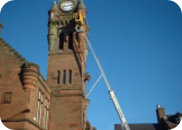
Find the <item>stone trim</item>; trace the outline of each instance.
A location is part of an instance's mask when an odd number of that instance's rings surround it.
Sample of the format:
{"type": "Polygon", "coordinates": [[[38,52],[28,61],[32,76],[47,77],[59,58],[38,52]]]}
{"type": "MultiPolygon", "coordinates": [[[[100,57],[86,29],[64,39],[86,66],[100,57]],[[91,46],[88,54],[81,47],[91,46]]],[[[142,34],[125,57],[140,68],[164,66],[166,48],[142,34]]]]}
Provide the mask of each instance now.
{"type": "Polygon", "coordinates": [[[50,95],[52,96],[50,97],[59,97],[72,96],[82,96],[84,99],[84,95],[85,96],[83,91],[74,91],[70,90],[72,91],[67,90],[63,91],[65,90],[54,90],[56,91],[52,91],[50,95]]]}
{"type": "Polygon", "coordinates": [[[26,62],[25,64],[25,68],[31,68],[33,66],[37,68],[39,71],[39,66],[37,64],[29,62],[26,62]]]}
{"type": "Polygon", "coordinates": [[[58,95],[53,95],[55,94],[51,95],[51,97],[67,97],[76,96],[80,96],[84,97],[84,95],[82,94],[64,94],[60,95],[62,94],[58,95]]]}
{"type": "MultiPolygon", "coordinates": [[[[39,71],[39,67],[38,65],[34,63],[26,62],[23,66],[22,71],[22,75],[23,81],[22,79],[23,83],[24,83],[24,78],[25,80],[27,79],[31,80],[30,79],[34,80],[32,81],[37,80],[47,92],[50,96],[50,90],[45,80],[42,75],[41,75],[39,71]]],[[[34,85],[35,87],[37,86],[35,85],[34,85]]],[[[29,82],[25,82],[26,83],[27,83],[29,82]]]]}
{"type": "Polygon", "coordinates": [[[57,51],[51,52],[49,52],[48,56],[53,55],[55,55],[60,54],[58,55],[67,54],[71,54],[84,53],[81,51],[74,51],[74,52],[70,50],[71,51],[64,51],[60,50],[62,51],[58,50],[57,51]]]}

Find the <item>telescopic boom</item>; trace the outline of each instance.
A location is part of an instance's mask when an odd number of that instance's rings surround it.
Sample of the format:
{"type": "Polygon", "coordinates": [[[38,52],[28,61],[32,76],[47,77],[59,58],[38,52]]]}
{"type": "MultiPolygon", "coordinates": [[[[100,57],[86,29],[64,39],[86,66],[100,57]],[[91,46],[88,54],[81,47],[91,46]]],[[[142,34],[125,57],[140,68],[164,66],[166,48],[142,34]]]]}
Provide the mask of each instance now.
{"type": "Polygon", "coordinates": [[[108,88],[109,92],[110,95],[114,105],[117,111],[119,116],[122,123],[121,125],[122,129],[123,130],[130,130],[129,126],[128,125],[124,115],[119,104],[114,92],[111,88],[111,87],[107,78],[101,65],[92,47],[84,30],[80,30],[78,29],[80,25],[81,26],[83,27],[83,19],[81,11],[80,11],[77,13],[75,14],[80,16],[79,17],[75,17],[75,22],[77,23],[75,28],[77,32],[83,32],[84,34],[84,38],[85,36],[86,41],[88,44],[92,52],[96,62],[101,72],[101,74],[103,77],[106,84],[108,88]]]}

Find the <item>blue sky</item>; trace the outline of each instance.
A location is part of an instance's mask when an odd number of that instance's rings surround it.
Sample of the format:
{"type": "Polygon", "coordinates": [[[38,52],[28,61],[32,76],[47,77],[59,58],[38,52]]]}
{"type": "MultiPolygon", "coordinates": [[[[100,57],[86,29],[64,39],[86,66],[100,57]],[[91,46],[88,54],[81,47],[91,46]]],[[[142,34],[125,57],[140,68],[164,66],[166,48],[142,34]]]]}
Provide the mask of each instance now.
{"type": "MultiPolygon", "coordinates": [[[[115,92],[121,107],[129,124],[138,123],[156,123],[157,121],[155,110],[156,110],[156,105],[159,104],[166,109],[166,114],[174,114],[179,111],[182,112],[182,105],[180,99],[182,99],[182,24],[182,16],[180,8],[173,2],[170,2],[166,0],[112,0],[83,0],[88,10],[87,18],[90,28],[89,39],[100,61],[112,87],[115,92]]],[[[6,41],[29,61],[36,63],[40,66],[42,75],[46,78],[47,73],[48,49],[47,34],[48,30],[47,26],[48,22],[48,11],[52,4],[52,0],[14,0],[16,1],[7,3],[3,8],[0,15],[0,20],[4,27],[1,34],[2,38],[6,41]]],[[[90,103],[87,113],[88,120],[91,122],[92,126],[96,126],[98,130],[110,130],[114,129],[114,124],[119,124],[120,122],[119,118],[110,98],[108,91],[103,79],[102,78],[89,97],[90,103]]],[[[90,83],[87,83],[87,90],[90,90],[97,79],[100,75],[100,72],[90,50],[87,62],[87,72],[90,72],[92,78],[90,83]]]]}

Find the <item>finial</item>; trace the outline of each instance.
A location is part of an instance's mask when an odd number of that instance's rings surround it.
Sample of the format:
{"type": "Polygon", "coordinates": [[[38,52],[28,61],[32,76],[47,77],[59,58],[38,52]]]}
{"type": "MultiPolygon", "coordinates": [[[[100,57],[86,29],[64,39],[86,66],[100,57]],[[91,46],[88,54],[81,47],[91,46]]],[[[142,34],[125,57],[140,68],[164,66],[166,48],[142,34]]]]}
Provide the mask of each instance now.
{"type": "Polygon", "coordinates": [[[56,1],[53,1],[53,3],[51,9],[52,10],[58,10],[58,7],[56,1]]]}
{"type": "Polygon", "coordinates": [[[159,103],[157,106],[157,109],[161,108],[161,105],[159,103]]]}

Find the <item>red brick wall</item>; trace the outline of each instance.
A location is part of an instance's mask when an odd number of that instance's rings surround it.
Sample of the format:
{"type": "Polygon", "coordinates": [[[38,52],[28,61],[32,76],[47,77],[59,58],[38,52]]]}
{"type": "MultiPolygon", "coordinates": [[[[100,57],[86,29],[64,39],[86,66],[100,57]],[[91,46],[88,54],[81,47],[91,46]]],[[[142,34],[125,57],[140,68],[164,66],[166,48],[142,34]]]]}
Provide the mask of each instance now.
{"type": "MultiPolygon", "coordinates": [[[[24,65],[26,61],[14,50],[7,44],[1,39],[0,40],[0,115],[3,122],[8,128],[15,129],[23,129],[34,130],[38,130],[37,126],[38,127],[43,127],[43,124],[44,112],[42,109],[42,120],[40,126],[34,119],[35,116],[36,118],[37,108],[37,101],[39,89],[44,95],[44,104],[46,97],[50,102],[49,88],[46,92],[45,87],[47,87],[45,82],[42,78],[41,76],[36,76],[38,77],[31,76],[31,70],[30,72],[30,76],[26,76],[27,81],[26,85],[33,88],[31,89],[25,89],[25,78],[23,78],[24,74],[22,65],[24,65]],[[11,102],[7,104],[3,102],[4,96],[7,92],[11,94],[11,102]],[[34,79],[36,79],[35,85],[32,85],[34,79]],[[29,121],[35,123],[34,125],[30,123],[27,122],[29,121]]],[[[39,75],[39,74],[38,70],[35,74],[39,75]]],[[[34,65],[32,69],[36,69],[36,65],[34,68],[34,65]]],[[[6,97],[7,99],[10,97],[6,97]]]]}
{"type": "Polygon", "coordinates": [[[48,76],[48,85],[53,89],[55,87],[61,89],[81,89],[82,84],[82,80],[80,72],[81,72],[79,67],[81,67],[81,65],[79,61],[77,61],[77,60],[73,53],[69,52],[71,53],[66,53],[50,55],[49,57],[48,68],[48,73],[47,78],[48,76]],[[72,70],[72,84],[68,83],[68,71],[71,70],[72,70]],[[67,74],[66,79],[66,84],[64,84],[62,80],[63,78],[63,70],[66,70],[67,74]],[[60,70],[61,72],[60,80],[60,84],[57,84],[57,71],[60,70]]]}
{"type": "Polygon", "coordinates": [[[19,78],[19,74],[21,70],[21,66],[24,62],[25,61],[20,61],[11,50],[11,49],[5,45],[1,39],[0,41],[0,115],[2,120],[14,120],[18,119],[23,118],[26,116],[26,113],[23,113],[27,108],[28,95],[24,92],[22,85],[19,78]],[[3,94],[6,92],[10,92],[12,93],[11,102],[10,104],[3,104],[3,94]]]}
{"type": "Polygon", "coordinates": [[[74,130],[74,128],[77,129],[82,129],[83,113],[83,105],[82,107],[83,102],[83,98],[80,96],[71,96],[67,97],[52,97],[51,102],[50,120],[49,125],[49,129],[52,130],[61,130],[59,129],[66,130],[74,130]]]}
{"type": "Polygon", "coordinates": [[[79,58],[78,55],[71,50],[64,50],[62,51],[58,51],[50,52],[49,56],[48,69],[48,76],[47,74],[48,80],[48,84],[52,91],[52,95],[50,107],[50,120],[49,129],[52,130],[60,130],[60,128],[64,130],[82,129],[83,129],[83,114],[84,110],[83,109],[84,103],[83,99],[84,93],[84,81],[83,77],[84,71],[83,73],[84,67],[82,62],[79,58]],[[72,84],[68,83],[68,73],[66,73],[67,76],[66,79],[67,82],[64,84],[62,80],[63,78],[63,70],[65,70],[68,72],[68,70],[72,70],[72,84]],[[58,85],[57,80],[58,77],[57,72],[59,69],[61,73],[60,76],[60,82],[58,85]]]}

